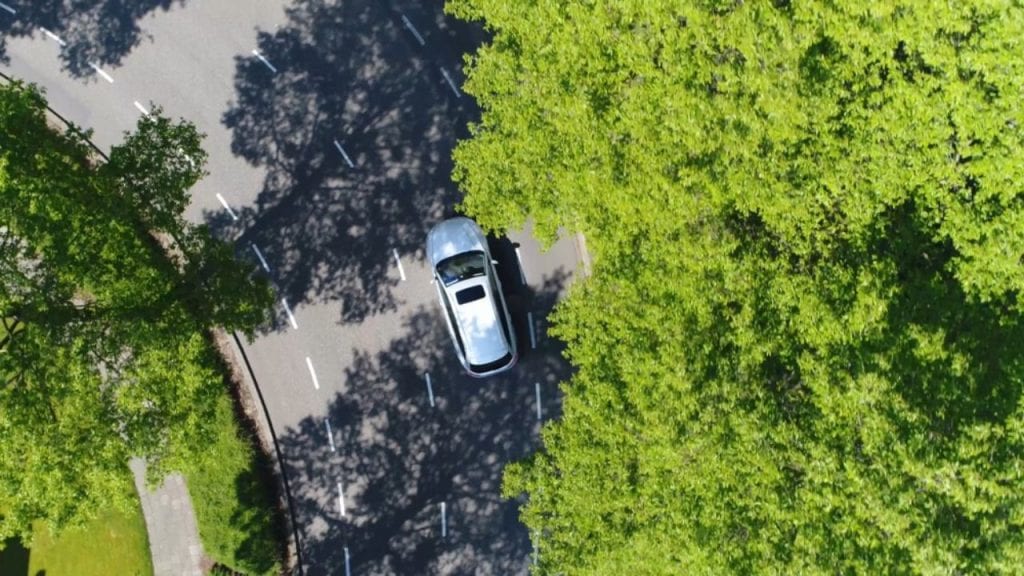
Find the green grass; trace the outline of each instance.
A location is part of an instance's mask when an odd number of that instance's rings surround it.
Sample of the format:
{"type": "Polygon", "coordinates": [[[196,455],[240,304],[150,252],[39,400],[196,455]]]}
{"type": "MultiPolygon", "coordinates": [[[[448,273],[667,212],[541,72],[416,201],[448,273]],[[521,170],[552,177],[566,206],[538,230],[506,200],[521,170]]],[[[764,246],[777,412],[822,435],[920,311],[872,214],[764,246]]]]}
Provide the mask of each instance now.
{"type": "Polygon", "coordinates": [[[136,504],[134,509],[127,513],[111,510],[101,512],[98,517],[81,529],[67,530],[56,541],[42,523],[37,525],[34,534],[34,540],[29,551],[28,576],[44,573],[48,576],[105,576],[113,574],[132,576],[149,576],[153,574],[147,533],[140,507],[136,504]]]}
{"type": "Polygon", "coordinates": [[[284,539],[282,527],[275,522],[276,498],[264,480],[268,464],[261,452],[256,450],[247,435],[239,426],[235,416],[232,398],[225,391],[217,407],[217,438],[209,448],[208,454],[190,470],[185,471],[205,553],[217,562],[242,573],[255,575],[278,574],[280,570],[281,543],[284,539]]]}
{"type": "MultiPolygon", "coordinates": [[[[266,481],[270,464],[253,443],[236,416],[233,400],[226,389],[219,398],[215,416],[216,436],[201,460],[185,471],[204,549],[207,555],[215,561],[238,572],[255,576],[281,573],[281,545],[285,538],[276,513],[276,498],[266,481]]],[[[0,576],[33,576],[44,570],[46,576],[141,575],[152,575],[152,568],[145,525],[139,509],[127,515],[111,511],[102,514],[83,530],[68,531],[55,542],[46,529],[37,529],[26,572],[16,550],[0,556],[0,576]]],[[[0,340],[7,333],[0,322],[0,340]]]]}
{"type": "MultiPolygon", "coordinates": [[[[0,557],[0,576],[32,576],[40,574],[47,576],[104,576],[112,574],[131,576],[152,576],[153,572],[147,531],[138,498],[132,487],[132,507],[127,511],[120,511],[114,508],[100,511],[96,518],[80,528],[66,530],[56,539],[43,522],[35,523],[31,548],[27,550],[14,540],[8,542],[8,549],[0,557]]],[[[0,322],[0,343],[8,335],[6,325],[10,320],[0,322]]],[[[18,332],[24,327],[19,324],[14,330],[18,332]]]]}
{"type": "MultiPolygon", "coordinates": [[[[111,509],[100,512],[95,519],[78,529],[69,529],[55,539],[44,523],[37,523],[34,530],[32,548],[27,550],[15,540],[8,540],[6,549],[0,556],[0,576],[32,576],[40,574],[47,576],[106,576],[112,574],[131,576],[149,576],[153,574],[147,531],[137,496],[132,488],[134,506],[127,512],[111,509]]],[[[0,342],[8,334],[4,323],[0,321],[0,342]]]]}

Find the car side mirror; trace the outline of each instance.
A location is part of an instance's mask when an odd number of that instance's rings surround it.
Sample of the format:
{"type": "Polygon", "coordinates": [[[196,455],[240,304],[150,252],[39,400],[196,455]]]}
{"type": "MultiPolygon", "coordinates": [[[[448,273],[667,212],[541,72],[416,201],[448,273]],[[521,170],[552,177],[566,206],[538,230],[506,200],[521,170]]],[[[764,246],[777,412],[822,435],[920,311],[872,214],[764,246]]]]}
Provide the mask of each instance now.
{"type": "Polygon", "coordinates": [[[497,266],[499,265],[499,262],[497,260],[493,259],[491,261],[492,265],[497,266]]]}

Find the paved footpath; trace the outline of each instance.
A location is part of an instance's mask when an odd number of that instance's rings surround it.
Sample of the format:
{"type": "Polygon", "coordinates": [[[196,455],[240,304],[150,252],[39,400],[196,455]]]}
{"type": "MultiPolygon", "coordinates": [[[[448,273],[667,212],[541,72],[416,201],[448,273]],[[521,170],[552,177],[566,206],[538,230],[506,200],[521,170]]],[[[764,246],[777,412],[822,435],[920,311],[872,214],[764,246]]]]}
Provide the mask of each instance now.
{"type": "Polygon", "coordinates": [[[140,498],[147,528],[155,576],[203,576],[203,552],[199,537],[197,523],[184,478],[179,473],[168,476],[160,487],[152,492],[145,487],[145,462],[134,458],[130,464],[140,498]]]}

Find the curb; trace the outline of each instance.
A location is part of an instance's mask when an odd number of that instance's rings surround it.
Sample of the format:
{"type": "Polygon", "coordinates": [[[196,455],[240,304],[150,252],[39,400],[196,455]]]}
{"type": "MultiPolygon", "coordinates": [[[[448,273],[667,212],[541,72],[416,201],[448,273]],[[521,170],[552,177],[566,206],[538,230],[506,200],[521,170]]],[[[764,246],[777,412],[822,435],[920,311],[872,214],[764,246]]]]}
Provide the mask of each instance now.
{"type": "Polygon", "coordinates": [[[578,260],[582,263],[584,276],[589,277],[592,273],[592,259],[586,245],[586,238],[582,232],[577,232],[574,236],[574,244],[577,254],[578,260]]]}
{"type": "Polygon", "coordinates": [[[233,333],[229,336],[222,328],[217,328],[212,331],[216,346],[229,369],[231,378],[239,395],[240,402],[247,416],[255,425],[259,443],[266,454],[273,455],[276,465],[273,475],[278,485],[278,505],[289,512],[285,516],[286,530],[292,534],[286,546],[284,573],[302,576],[304,572],[298,528],[294,506],[291,496],[289,480],[274,428],[263,396],[237,333],[233,333]]]}

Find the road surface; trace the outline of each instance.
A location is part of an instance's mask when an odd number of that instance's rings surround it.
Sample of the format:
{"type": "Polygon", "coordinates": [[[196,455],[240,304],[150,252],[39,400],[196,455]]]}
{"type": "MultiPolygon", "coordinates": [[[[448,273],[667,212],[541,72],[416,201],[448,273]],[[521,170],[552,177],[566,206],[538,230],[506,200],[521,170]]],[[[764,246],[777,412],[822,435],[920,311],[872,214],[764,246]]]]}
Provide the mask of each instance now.
{"type": "Polygon", "coordinates": [[[454,214],[460,195],[451,180],[451,150],[480,112],[462,90],[464,54],[472,52],[484,36],[480,29],[444,16],[441,1],[218,0],[148,0],[125,3],[113,0],[36,2],[3,0],[0,10],[4,72],[45,87],[51,106],[74,123],[94,130],[92,140],[106,150],[156,105],[172,116],[192,120],[207,136],[210,175],[195,187],[188,218],[207,223],[273,281],[278,298],[275,321],[244,346],[278,434],[295,503],[305,572],[312,574],[526,574],[533,552],[528,532],[517,520],[516,503],[500,499],[502,466],[535,450],[541,421],[558,415],[557,383],[569,374],[557,343],[546,335],[548,314],[574,279],[577,257],[572,241],[564,240],[542,253],[527,229],[493,242],[513,309],[523,359],[513,372],[483,381],[466,378],[454,357],[424,258],[424,240],[431,225],[454,214]]]}

